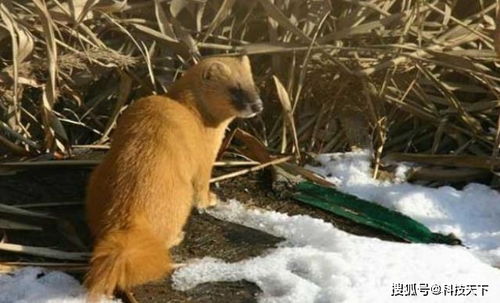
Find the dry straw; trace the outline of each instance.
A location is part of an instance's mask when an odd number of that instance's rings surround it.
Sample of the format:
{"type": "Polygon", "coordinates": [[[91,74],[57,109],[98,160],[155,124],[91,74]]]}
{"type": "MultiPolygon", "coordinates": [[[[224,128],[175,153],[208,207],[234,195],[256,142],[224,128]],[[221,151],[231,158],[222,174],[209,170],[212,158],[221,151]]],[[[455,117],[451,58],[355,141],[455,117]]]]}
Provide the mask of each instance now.
{"type": "Polygon", "coordinates": [[[183,69],[207,55],[222,54],[233,55],[245,53],[251,55],[256,77],[261,86],[266,108],[264,115],[250,122],[237,122],[265,142],[272,151],[289,153],[342,151],[349,147],[373,148],[378,168],[382,156],[391,152],[496,156],[498,151],[500,91],[499,60],[495,53],[496,1],[386,0],[265,0],[249,1],[223,0],[197,1],[179,0],[129,1],[67,0],[1,0],[0,8],[0,149],[5,153],[25,156],[49,151],[68,154],[74,145],[105,146],[121,112],[133,100],[144,95],[166,92],[168,86],[183,69]]]}

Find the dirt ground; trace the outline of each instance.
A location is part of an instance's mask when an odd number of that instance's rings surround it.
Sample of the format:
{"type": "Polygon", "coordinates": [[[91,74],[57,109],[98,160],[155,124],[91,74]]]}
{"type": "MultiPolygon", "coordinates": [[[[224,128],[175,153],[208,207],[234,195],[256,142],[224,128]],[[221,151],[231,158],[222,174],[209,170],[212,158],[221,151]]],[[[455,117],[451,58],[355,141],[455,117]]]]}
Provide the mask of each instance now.
{"type": "MultiPolygon", "coordinates": [[[[208,215],[194,212],[185,229],[186,235],[182,244],[173,250],[173,256],[176,261],[185,262],[191,259],[209,256],[232,262],[263,254],[283,240],[262,232],[234,224],[218,220],[208,215]]],[[[22,206],[27,204],[57,202],[83,202],[84,190],[90,169],[39,169],[22,171],[13,174],[0,174],[0,203],[22,206]]],[[[332,223],[339,228],[354,234],[376,237],[387,240],[396,240],[391,236],[289,199],[281,199],[271,190],[269,172],[258,172],[220,182],[220,186],[212,189],[223,199],[235,198],[249,206],[273,210],[290,214],[307,214],[332,223]]],[[[29,220],[34,224],[43,226],[43,231],[26,231],[0,230],[0,236],[12,243],[50,247],[68,251],[81,251],[90,248],[90,241],[83,215],[83,204],[67,206],[55,206],[29,209],[51,213],[62,219],[63,225],[36,219],[29,220]]],[[[226,283],[206,283],[184,293],[172,289],[170,279],[160,282],[148,284],[134,289],[133,293],[138,302],[255,302],[260,289],[255,285],[245,281],[226,283]]],[[[0,261],[52,261],[43,258],[0,252],[0,261]]],[[[227,173],[220,168],[215,174],[227,173]]],[[[82,275],[75,274],[76,278],[81,279],[82,275]]]]}

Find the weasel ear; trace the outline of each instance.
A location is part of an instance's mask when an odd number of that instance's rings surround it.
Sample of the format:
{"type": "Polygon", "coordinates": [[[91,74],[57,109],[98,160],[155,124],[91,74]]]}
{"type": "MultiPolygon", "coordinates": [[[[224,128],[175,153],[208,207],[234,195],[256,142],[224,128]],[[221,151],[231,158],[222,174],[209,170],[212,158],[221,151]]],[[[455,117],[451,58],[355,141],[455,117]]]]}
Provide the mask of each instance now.
{"type": "Polygon", "coordinates": [[[231,74],[231,69],[224,63],[219,61],[215,61],[208,64],[203,71],[203,79],[206,80],[225,79],[230,78],[231,74]]]}

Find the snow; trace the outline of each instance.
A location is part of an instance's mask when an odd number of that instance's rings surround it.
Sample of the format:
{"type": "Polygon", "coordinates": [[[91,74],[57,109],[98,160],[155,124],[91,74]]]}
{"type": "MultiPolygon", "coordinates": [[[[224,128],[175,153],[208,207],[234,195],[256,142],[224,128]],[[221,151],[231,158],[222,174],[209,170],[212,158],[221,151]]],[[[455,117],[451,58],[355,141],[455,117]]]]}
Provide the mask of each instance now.
{"type": "Polygon", "coordinates": [[[227,263],[221,260],[206,257],[176,271],[173,276],[174,287],[181,290],[187,290],[205,282],[247,280],[255,283],[263,292],[259,297],[259,302],[271,303],[300,302],[326,303],[331,302],[497,302],[500,297],[500,271],[483,262],[465,248],[457,246],[396,243],[352,235],[337,229],[332,225],[321,220],[302,215],[295,216],[269,211],[247,209],[237,201],[233,200],[221,205],[209,212],[215,217],[264,231],[286,239],[278,248],[271,250],[262,256],[234,263],[227,263]],[[424,296],[420,288],[421,283],[426,283],[429,288],[435,284],[442,288],[451,285],[469,287],[468,285],[484,285],[484,296],[479,286],[475,296],[450,296],[450,293],[424,296]],[[417,296],[392,296],[392,294],[408,293],[414,283],[417,296]],[[403,283],[403,292],[397,292],[393,284],[403,283]]]}
{"type": "Polygon", "coordinates": [[[376,239],[350,235],[321,220],[305,216],[290,216],[276,212],[253,209],[247,209],[234,199],[210,211],[213,216],[270,233],[287,239],[277,248],[269,251],[261,256],[235,263],[229,263],[208,257],[202,259],[176,271],[173,276],[175,288],[186,290],[205,282],[247,280],[255,283],[262,291],[258,301],[275,303],[286,302],[347,302],[351,303],[376,302],[500,302],[500,271],[492,266],[500,264],[500,194],[484,185],[470,184],[460,191],[450,187],[430,188],[404,183],[406,166],[399,166],[394,182],[373,180],[367,152],[345,153],[319,156],[321,167],[308,167],[313,171],[324,175],[341,190],[404,213],[426,225],[434,232],[453,233],[463,240],[465,247],[434,244],[409,244],[389,242],[376,239]],[[466,295],[475,287],[475,295],[466,295]]]}
{"type": "Polygon", "coordinates": [[[452,233],[463,241],[464,245],[471,249],[475,254],[494,266],[500,267],[500,193],[484,185],[471,183],[460,190],[447,186],[432,188],[415,185],[404,182],[404,174],[405,166],[401,166],[398,175],[398,182],[381,181],[373,179],[367,152],[362,151],[342,154],[321,155],[318,159],[322,165],[318,167],[308,167],[312,170],[327,177],[332,182],[336,184],[340,190],[398,211],[409,216],[425,225],[433,231],[447,234],[452,233]]]}
{"type": "MultiPolygon", "coordinates": [[[[41,268],[27,267],[10,274],[0,274],[0,303],[86,303],[84,289],[76,279],[65,273],[57,271],[47,271],[41,268]]],[[[102,303],[108,302],[110,303],[114,302],[117,303],[122,301],[102,300],[102,303]]]]}

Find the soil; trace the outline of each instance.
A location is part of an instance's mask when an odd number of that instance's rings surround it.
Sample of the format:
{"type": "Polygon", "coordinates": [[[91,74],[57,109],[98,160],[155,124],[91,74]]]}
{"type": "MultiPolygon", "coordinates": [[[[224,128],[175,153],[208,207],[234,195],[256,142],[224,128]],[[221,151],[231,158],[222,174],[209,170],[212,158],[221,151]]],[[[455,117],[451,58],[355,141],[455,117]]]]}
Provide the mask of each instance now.
{"type": "MultiPolygon", "coordinates": [[[[235,224],[218,220],[206,214],[199,214],[194,211],[185,229],[186,234],[183,242],[171,252],[176,262],[187,262],[192,259],[208,256],[233,262],[264,254],[283,240],[262,232],[235,224]]],[[[21,206],[28,204],[54,202],[83,202],[85,187],[90,169],[67,169],[35,169],[11,172],[0,172],[0,203],[21,206]]],[[[251,207],[257,207],[292,214],[305,214],[325,220],[350,233],[388,240],[397,241],[394,237],[377,230],[372,229],[290,199],[281,198],[271,190],[270,174],[264,171],[246,175],[220,182],[218,187],[212,189],[223,199],[235,198],[251,207]]],[[[90,240],[83,216],[83,204],[67,206],[54,206],[28,209],[52,214],[61,219],[57,223],[42,219],[12,218],[44,227],[42,231],[28,231],[0,230],[0,238],[12,243],[55,248],[68,251],[82,251],[90,249],[90,240]]],[[[135,288],[132,293],[138,302],[232,302],[256,302],[256,297],[260,291],[256,285],[245,281],[216,283],[207,283],[185,292],[177,291],[172,288],[170,279],[159,282],[152,283],[135,288]]],[[[46,258],[0,252],[0,261],[54,261],[46,258]]],[[[227,169],[217,169],[214,174],[228,173],[227,169]]],[[[81,274],[74,274],[79,279],[83,278],[81,274]]],[[[2,214],[2,218],[8,217],[2,214]]]]}

